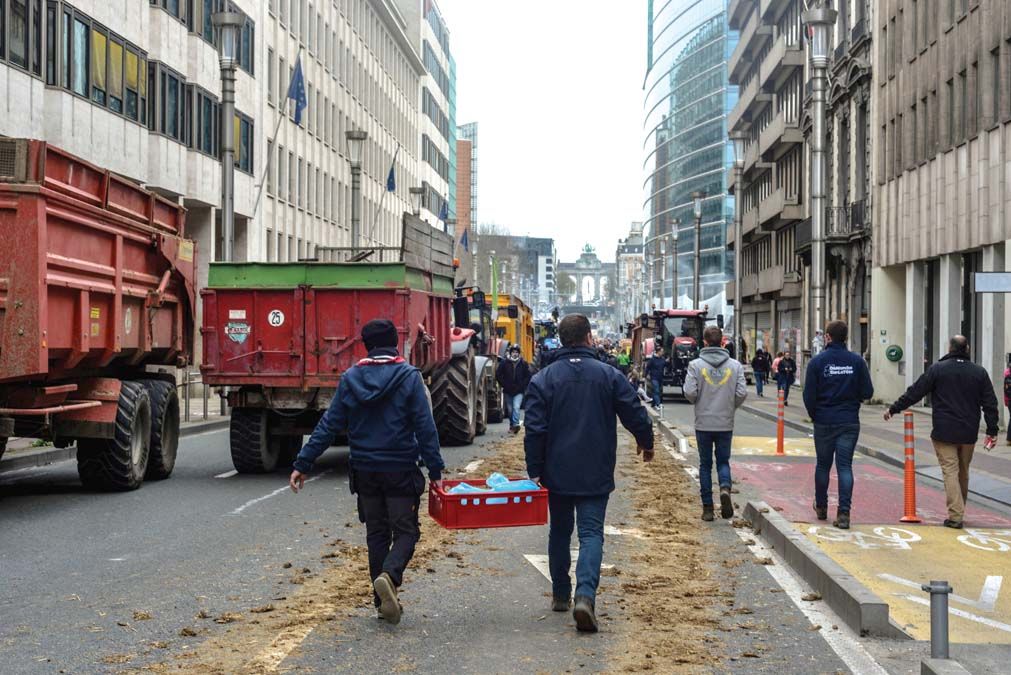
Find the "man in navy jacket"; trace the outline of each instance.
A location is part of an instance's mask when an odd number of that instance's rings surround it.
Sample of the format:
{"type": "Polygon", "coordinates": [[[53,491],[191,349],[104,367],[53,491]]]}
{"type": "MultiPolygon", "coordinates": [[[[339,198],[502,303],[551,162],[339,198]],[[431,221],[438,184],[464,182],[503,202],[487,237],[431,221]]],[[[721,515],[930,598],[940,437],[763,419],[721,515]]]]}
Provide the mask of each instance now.
{"type": "Polygon", "coordinates": [[[873,387],[866,363],[861,356],[848,350],[845,343],[848,335],[848,325],[841,321],[832,321],[827,325],[825,333],[826,348],[808,363],[802,400],[814,425],[814,438],[817,458],[814,509],[819,520],[827,520],[829,479],[832,465],[835,460],[838,481],[839,501],[835,526],[841,529],[849,529],[853,484],[852,461],[860,430],[859,410],[862,402],[873,396],[873,387]]]}
{"type": "Polygon", "coordinates": [[[550,368],[543,369],[534,376],[527,390],[525,450],[528,475],[549,489],[550,525],[548,551],[553,594],[552,610],[567,611],[571,603],[570,547],[575,515],[580,545],[576,569],[576,586],[573,614],[579,631],[596,632],[595,595],[599,581],[602,556],[604,519],[609,495],[615,488],[614,477],[617,441],[617,418],[635,437],[644,461],[652,461],[654,443],[652,424],[635,391],[620,371],[600,361],[593,346],[590,323],[585,316],[574,314],[563,318],[558,327],[563,346],[550,368]]]}
{"type": "Polygon", "coordinates": [[[374,601],[382,618],[393,624],[399,623],[403,611],[396,593],[420,537],[418,510],[421,495],[425,490],[425,480],[417,464],[420,455],[428,469],[429,480],[439,480],[444,466],[428,394],[420,372],[398,355],[398,332],[390,320],[372,320],[362,328],[362,338],[369,355],[342,375],[338,389],[329,407],[296,459],[289,483],[293,491],[298,492],[317,458],[332,445],[337,434],[346,431],[350,447],[350,477],[352,493],[357,493],[359,518],[366,526],[370,573],[374,590],[374,601]]]}
{"type": "Polygon", "coordinates": [[[663,381],[666,364],[663,349],[658,346],[651,357],[646,361],[644,369],[646,378],[650,381],[652,392],[652,404],[654,408],[659,408],[663,400],[663,381]]]}

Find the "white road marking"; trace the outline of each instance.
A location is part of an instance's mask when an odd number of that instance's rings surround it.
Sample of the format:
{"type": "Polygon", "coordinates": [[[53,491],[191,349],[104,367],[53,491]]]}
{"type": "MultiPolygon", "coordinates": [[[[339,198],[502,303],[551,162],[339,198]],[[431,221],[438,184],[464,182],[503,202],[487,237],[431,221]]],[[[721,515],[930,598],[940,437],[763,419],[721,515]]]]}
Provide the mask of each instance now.
{"type": "MultiPolygon", "coordinates": [[[[980,593],[978,600],[973,600],[953,593],[949,595],[950,601],[969,606],[979,611],[990,612],[994,611],[1003,580],[1003,576],[987,576],[980,593]]],[[[885,580],[920,591],[922,591],[921,584],[911,580],[887,573],[879,573],[878,577],[885,580]]]]}
{"type": "MultiPolygon", "coordinates": [[[[525,554],[524,557],[528,562],[550,582],[551,578],[549,565],[548,556],[543,554],[525,554]]],[[[571,555],[570,575],[574,576],[579,551],[577,549],[570,551],[571,555]]],[[[602,564],[600,569],[612,569],[614,564],[602,564]]]]}
{"type": "Polygon", "coordinates": [[[484,460],[475,460],[466,465],[460,473],[465,474],[469,474],[475,472],[484,462],[484,460]]]}
{"type": "MultiPolygon", "coordinates": [[[[265,495],[248,501],[239,507],[230,512],[226,515],[238,515],[248,508],[258,503],[274,497],[290,489],[286,484],[285,486],[277,489],[265,495]]],[[[327,473],[329,473],[329,469],[317,475],[305,480],[305,484],[317,480],[327,473]]]]}
{"type": "Polygon", "coordinates": [[[604,535],[621,536],[630,536],[636,538],[642,538],[642,531],[636,528],[630,528],[620,529],[611,525],[605,525],[604,530],[604,535]]]}
{"type": "MultiPolygon", "coordinates": [[[[949,607],[949,614],[977,622],[987,626],[1011,633],[1011,625],[976,615],[954,607],[949,607]]],[[[911,595],[898,595],[910,601],[929,607],[931,602],[928,599],[911,595]]]]}
{"type": "Polygon", "coordinates": [[[214,476],[214,478],[219,479],[223,479],[232,477],[238,474],[237,470],[232,470],[214,476]]]}
{"type": "Polygon", "coordinates": [[[125,561],[125,558],[111,558],[107,560],[110,561],[117,562],[124,561],[125,561]]]}
{"type": "Polygon", "coordinates": [[[821,636],[852,672],[865,674],[887,675],[887,671],[876,662],[859,641],[858,637],[824,601],[811,602],[802,600],[802,596],[808,592],[776,551],[753,539],[750,532],[742,528],[735,528],[735,531],[743,541],[755,541],[748,548],[756,558],[769,557],[773,559],[774,564],[763,566],[766,570],[812,624],[822,626],[821,636]],[[838,626],[838,630],[833,629],[832,626],[838,626]]]}
{"type": "MultiPolygon", "coordinates": [[[[318,622],[291,627],[284,629],[272,642],[268,647],[263,650],[250,662],[244,665],[244,670],[251,672],[273,672],[293,650],[300,646],[308,636],[315,628],[318,622]]],[[[332,611],[336,605],[331,604],[318,608],[322,610],[332,611]]]]}

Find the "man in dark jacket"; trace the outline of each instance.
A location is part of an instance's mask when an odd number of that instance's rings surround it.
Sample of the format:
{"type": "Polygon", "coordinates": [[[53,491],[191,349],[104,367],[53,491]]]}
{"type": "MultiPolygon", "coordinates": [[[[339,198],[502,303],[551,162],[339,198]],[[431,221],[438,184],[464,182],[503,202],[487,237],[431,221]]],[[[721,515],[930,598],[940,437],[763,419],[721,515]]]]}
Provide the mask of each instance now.
{"type": "Polygon", "coordinates": [[[646,362],[644,367],[646,379],[651,383],[652,393],[652,406],[657,409],[662,405],[663,385],[663,379],[666,366],[663,349],[657,346],[652,356],[646,362]]]}
{"type": "Polygon", "coordinates": [[[521,356],[521,348],[517,345],[512,345],[508,350],[506,359],[501,360],[496,371],[496,379],[505,394],[506,411],[510,418],[510,432],[517,433],[520,428],[520,417],[524,395],[531,378],[530,368],[521,356]]]}
{"type": "Polygon", "coordinates": [[[788,405],[788,400],[789,392],[795,380],[797,369],[797,365],[790,351],[786,352],[780,361],[777,370],[776,377],[778,388],[784,391],[784,405],[788,405]]]}
{"type": "Polygon", "coordinates": [[[768,353],[761,348],[759,348],[751,362],[754,374],[756,385],[756,392],[759,397],[764,397],[764,385],[768,378],[771,362],[768,353]]]}
{"type": "Polygon", "coordinates": [[[576,571],[576,586],[573,614],[579,631],[596,632],[595,601],[602,557],[604,520],[609,494],[615,489],[614,474],[616,459],[616,417],[634,435],[645,462],[653,458],[653,432],[652,425],[633,388],[620,372],[597,359],[593,346],[589,321],[583,315],[573,314],[562,319],[558,329],[563,346],[552,366],[537,373],[532,380],[527,392],[525,450],[528,475],[549,489],[550,528],[548,548],[554,611],[567,611],[571,603],[570,547],[575,515],[580,543],[576,571]]]}
{"type": "Polygon", "coordinates": [[[387,320],[372,320],[362,328],[362,338],[369,355],[342,375],[338,389],[329,407],[296,459],[289,483],[293,491],[300,491],[316,459],[332,445],[337,434],[346,431],[350,447],[350,480],[352,493],[357,493],[359,518],[366,526],[370,573],[374,590],[374,601],[382,618],[394,625],[400,621],[402,610],[397,593],[420,536],[418,509],[426,484],[417,464],[420,455],[427,467],[430,481],[439,480],[444,466],[428,393],[420,373],[398,354],[398,335],[394,324],[387,320]]]}
{"type": "Polygon", "coordinates": [[[979,432],[981,409],[986,423],[986,448],[990,450],[996,442],[999,418],[996,396],[987,370],[970,361],[968,342],[964,336],[956,335],[949,341],[949,353],[931,366],[884,414],[885,420],[915,404],[927,394],[931,394],[932,422],[931,437],[944,479],[948,516],[944,523],[946,527],[958,529],[963,527],[965,504],[968,495],[969,467],[979,432]]]}
{"type": "Polygon", "coordinates": [[[815,493],[814,508],[818,520],[827,520],[828,502],[828,489],[833,460],[836,464],[839,498],[835,527],[849,529],[853,484],[852,461],[860,430],[859,410],[862,402],[873,396],[873,387],[866,363],[863,358],[847,349],[848,325],[841,320],[828,323],[825,332],[826,348],[809,362],[803,391],[803,400],[809,416],[813,422],[817,461],[815,475],[815,493]]]}

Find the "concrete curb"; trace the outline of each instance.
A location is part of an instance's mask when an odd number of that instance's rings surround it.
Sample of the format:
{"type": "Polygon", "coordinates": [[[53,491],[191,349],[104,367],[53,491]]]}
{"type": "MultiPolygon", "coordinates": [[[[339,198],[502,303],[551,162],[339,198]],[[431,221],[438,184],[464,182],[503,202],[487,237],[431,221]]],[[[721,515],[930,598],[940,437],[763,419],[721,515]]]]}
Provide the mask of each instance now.
{"type": "Polygon", "coordinates": [[[921,675],[970,675],[970,671],[953,659],[937,659],[930,658],[921,660],[921,675]]]}
{"type": "Polygon", "coordinates": [[[838,564],[814,545],[788,521],[763,502],[752,502],[745,507],[744,517],[752,523],[756,534],[762,536],[766,543],[776,550],[802,579],[822,595],[823,600],[857,633],[862,636],[870,635],[895,639],[909,639],[908,635],[889,620],[889,605],[849,574],[838,564]]]}
{"type": "MultiPolygon", "coordinates": [[[[898,457],[858,441],[856,448],[857,452],[875,459],[892,466],[902,469],[904,468],[904,457],[898,457]]],[[[777,415],[761,409],[745,404],[741,409],[764,419],[775,422],[777,421],[777,415]]],[[[970,488],[970,493],[1005,506],[1011,506],[1011,502],[1006,498],[998,497],[988,492],[981,492],[970,488]]],[[[813,431],[811,424],[798,422],[793,420],[785,419],[784,424],[792,429],[808,433],[813,431]]],[[[918,470],[916,474],[921,478],[929,480],[939,485],[943,485],[943,481],[933,476],[918,470]]]]}
{"type": "MultiPolygon", "coordinates": [[[[59,462],[75,459],[76,455],[76,445],[66,448],[57,448],[49,447],[34,449],[27,451],[17,451],[4,457],[0,462],[0,470],[6,472],[29,468],[36,468],[59,462]]],[[[228,428],[230,423],[230,417],[181,424],[180,437],[185,437],[228,428]]]]}

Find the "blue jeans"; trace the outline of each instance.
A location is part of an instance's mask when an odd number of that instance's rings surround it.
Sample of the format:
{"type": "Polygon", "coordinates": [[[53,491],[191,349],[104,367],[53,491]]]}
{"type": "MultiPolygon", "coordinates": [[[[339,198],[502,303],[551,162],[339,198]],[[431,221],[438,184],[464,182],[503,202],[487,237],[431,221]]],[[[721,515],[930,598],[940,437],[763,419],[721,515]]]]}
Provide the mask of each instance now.
{"type": "Polygon", "coordinates": [[[700,493],[703,506],[713,506],[712,483],[712,473],[714,454],[715,458],[719,487],[731,487],[732,483],[730,464],[733,431],[716,432],[695,430],[700,462],[699,469],[700,493]]]}
{"type": "Polygon", "coordinates": [[[549,569],[552,581],[552,593],[555,598],[568,598],[571,594],[572,584],[570,576],[571,558],[570,546],[574,524],[578,525],[579,552],[576,567],[576,584],[575,597],[584,596],[594,601],[599,582],[603,548],[605,514],[609,495],[587,496],[578,497],[559,495],[552,492],[549,496],[549,507],[550,521],[548,547],[549,569]]]}
{"type": "Polygon", "coordinates": [[[510,418],[510,426],[515,427],[519,426],[524,394],[520,393],[514,395],[504,394],[505,406],[510,418]]]}
{"type": "Polygon", "coordinates": [[[652,389],[652,403],[654,407],[659,407],[662,403],[663,384],[662,379],[651,379],[652,389]]]}
{"type": "Polygon", "coordinates": [[[786,376],[777,376],[777,381],[778,389],[784,390],[784,402],[788,401],[789,394],[792,383],[790,378],[786,376]]]}
{"type": "Polygon", "coordinates": [[[838,478],[839,500],[838,510],[849,513],[851,506],[853,484],[852,461],[860,430],[860,423],[842,424],[820,424],[814,423],[814,439],[817,461],[815,476],[815,502],[817,506],[828,507],[828,489],[830,478],[830,472],[834,459],[838,478]]]}
{"type": "Polygon", "coordinates": [[[755,377],[756,391],[759,396],[763,396],[764,387],[764,383],[765,373],[759,371],[755,371],[754,376],[755,377]]]}

